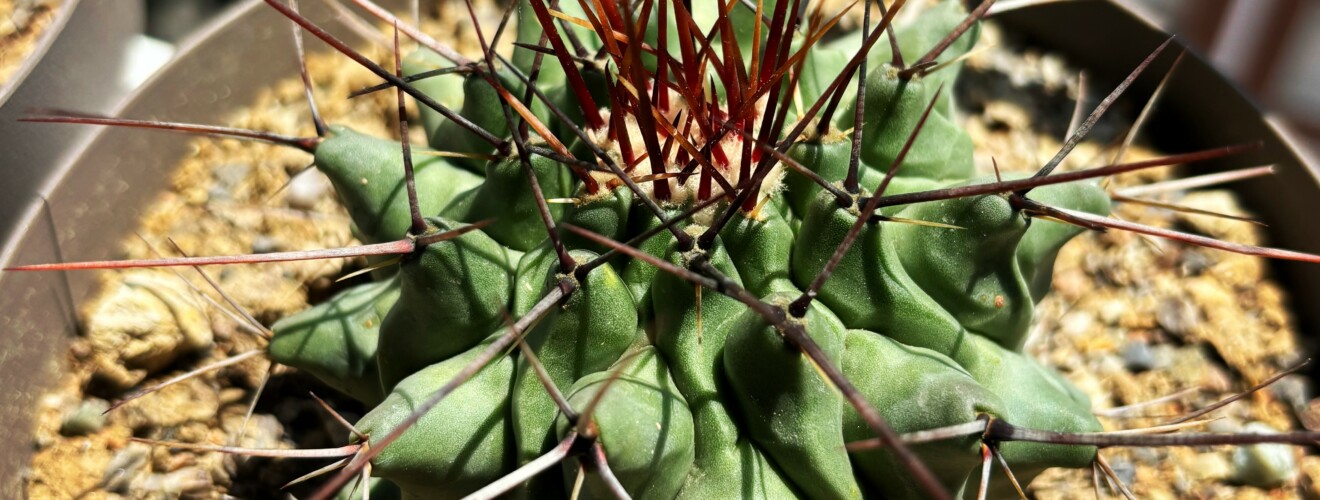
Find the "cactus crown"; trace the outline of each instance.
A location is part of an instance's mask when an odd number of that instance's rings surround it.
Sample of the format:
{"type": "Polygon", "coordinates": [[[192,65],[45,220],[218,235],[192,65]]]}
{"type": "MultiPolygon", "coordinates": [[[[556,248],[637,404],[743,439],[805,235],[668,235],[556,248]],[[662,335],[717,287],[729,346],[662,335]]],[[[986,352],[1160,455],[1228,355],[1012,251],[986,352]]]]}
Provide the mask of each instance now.
{"type": "MultiPolygon", "coordinates": [[[[477,25],[486,57],[470,61],[376,8],[380,17],[423,45],[389,71],[362,57],[279,1],[272,7],[381,76],[398,93],[401,117],[406,93],[418,102],[428,145],[413,148],[403,121],[400,144],[316,121],[319,138],[300,139],[200,126],[188,130],[279,142],[303,148],[332,181],[364,247],[243,257],[27,266],[26,270],[248,262],[352,255],[398,256],[373,268],[376,279],[274,324],[266,353],[375,408],[352,427],[351,446],[302,455],[353,457],[323,491],[327,494],[364,470],[422,497],[593,494],[656,498],[950,496],[987,483],[992,455],[1011,473],[991,483],[1003,493],[1050,467],[1084,467],[1098,461],[1097,446],[1160,443],[1105,435],[1081,392],[1021,352],[1035,303],[1046,293],[1055,256],[1064,243],[1086,229],[1154,230],[1108,219],[1109,196],[1091,179],[1125,171],[1233,154],[1246,145],[1062,174],[1051,173],[1087,127],[1034,177],[976,178],[969,137],[958,125],[950,90],[991,1],[967,10],[959,0],[880,3],[878,21],[867,4],[861,30],[839,35],[834,28],[842,16],[798,0],[591,2],[519,0],[489,40],[477,25]],[[490,50],[503,35],[517,37],[511,60],[490,50]]],[[[36,120],[176,128],[180,125],[80,116],[36,120]]],[[[1232,245],[1166,231],[1159,235],[1226,249],[1232,245]]],[[[1232,247],[1268,256],[1316,260],[1311,256],[1266,249],[1232,247]]],[[[1114,92],[1116,96],[1156,57],[1162,45],[1114,92]]],[[[1315,439],[1304,432],[1274,440],[1315,439]]]]}

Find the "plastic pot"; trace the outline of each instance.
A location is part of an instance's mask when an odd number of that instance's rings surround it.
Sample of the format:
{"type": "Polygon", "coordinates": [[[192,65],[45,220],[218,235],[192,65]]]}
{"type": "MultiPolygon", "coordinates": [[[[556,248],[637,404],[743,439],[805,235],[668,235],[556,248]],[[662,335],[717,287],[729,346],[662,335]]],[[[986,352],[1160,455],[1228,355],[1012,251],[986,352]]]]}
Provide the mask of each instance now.
{"type": "MultiPolygon", "coordinates": [[[[134,228],[142,208],[163,188],[172,168],[188,150],[188,139],[177,135],[108,128],[100,130],[82,153],[61,166],[43,196],[50,201],[23,212],[20,229],[6,244],[3,264],[116,258],[116,244],[134,228]]],[[[1320,211],[1320,183],[1259,110],[1198,57],[1185,60],[1149,130],[1157,146],[1171,152],[1263,139],[1266,146],[1247,157],[1232,157],[1230,166],[1270,163],[1277,165],[1278,175],[1233,186],[1268,225],[1275,246],[1320,253],[1320,236],[1308,230],[1309,221],[1297,215],[1320,211]]],[[[206,123],[248,104],[260,90],[276,80],[297,75],[287,21],[255,0],[235,7],[183,45],[174,60],[116,111],[120,117],[156,117],[206,123]]],[[[67,340],[77,332],[76,304],[93,290],[93,273],[9,273],[0,275],[0,331],[6,346],[0,358],[0,385],[5,386],[5,404],[0,409],[0,440],[12,444],[0,452],[0,476],[5,478],[0,495],[18,496],[19,472],[30,459],[31,411],[63,362],[67,340]]],[[[1113,3],[1097,0],[1078,0],[1006,12],[997,18],[1010,28],[1086,67],[1097,81],[1117,81],[1167,36],[1139,16],[1113,3]]],[[[1276,274],[1290,290],[1295,304],[1314,304],[1320,291],[1320,266],[1277,264],[1276,274]]],[[[335,33],[350,36],[321,2],[304,2],[303,12],[335,33]]],[[[1305,326],[1320,324],[1320,309],[1293,307],[1305,326]]],[[[31,125],[43,134],[70,134],[69,126],[31,125]]],[[[1157,78],[1145,78],[1137,86],[1153,85],[1157,78]]],[[[319,51],[325,47],[313,41],[308,47],[319,51]]],[[[1211,164],[1198,167],[1211,170],[1219,166],[1211,164]]]]}
{"type": "Polygon", "coordinates": [[[34,109],[48,107],[58,107],[93,112],[109,112],[132,88],[121,77],[131,39],[142,32],[144,14],[141,0],[63,0],[57,7],[55,17],[40,36],[36,46],[8,81],[0,83],[0,153],[5,165],[5,181],[0,184],[0,235],[6,235],[19,226],[40,193],[47,192],[58,166],[68,161],[95,133],[95,129],[70,130],[59,133],[17,122],[18,118],[34,109]]]}
{"type": "MultiPolygon", "coordinates": [[[[8,104],[0,117],[7,179],[0,183],[0,227],[13,227],[0,255],[0,263],[115,258],[117,243],[132,232],[143,209],[166,185],[171,170],[189,150],[189,137],[136,130],[14,122],[8,104]],[[82,148],[48,159],[55,138],[82,148]],[[17,166],[42,161],[29,178],[16,174],[17,166]],[[21,134],[32,144],[16,144],[16,134],[21,134]]],[[[107,74],[120,60],[66,63],[75,65],[78,72],[41,68],[30,73],[20,92],[39,87],[43,97],[15,113],[40,105],[85,111],[106,111],[117,116],[209,123],[249,104],[265,86],[298,72],[287,20],[259,1],[251,0],[234,6],[180,45],[173,60],[116,107],[89,101],[73,90],[69,74],[88,75],[107,74]]],[[[22,472],[31,458],[32,415],[37,399],[51,386],[64,362],[69,340],[78,333],[77,304],[95,290],[93,273],[1,273],[0,282],[0,387],[4,387],[0,412],[0,442],[9,443],[0,454],[0,498],[22,498],[22,472]]],[[[82,33],[67,50],[98,52],[106,41],[90,35],[117,16],[141,15],[135,1],[129,10],[122,0],[84,0],[64,29],[82,33]],[[85,8],[102,5],[105,17],[86,19],[75,25],[85,8]]],[[[358,42],[324,2],[305,2],[301,12],[354,44],[358,42]]],[[[330,50],[324,44],[309,42],[309,51],[330,50]]],[[[96,76],[79,77],[95,85],[96,76]]],[[[399,1],[381,2],[387,6],[403,4],[399,1]]],[[[66,44],[62,38],[51,52],[66,44]]]]}

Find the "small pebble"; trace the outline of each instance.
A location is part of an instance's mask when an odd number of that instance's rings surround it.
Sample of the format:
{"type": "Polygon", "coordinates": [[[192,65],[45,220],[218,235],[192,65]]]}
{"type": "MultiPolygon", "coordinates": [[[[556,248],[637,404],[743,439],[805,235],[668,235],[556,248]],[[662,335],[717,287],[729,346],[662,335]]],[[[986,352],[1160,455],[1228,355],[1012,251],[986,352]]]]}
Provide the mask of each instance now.
{"type": "Polygon", "coordinates": [[[323,199],[332,187],[328,177],[314,167],[296,174],[287,187],[286,202],[289,207],[297,209],[310,210],[314,208],[319,201],[323,199]]]}
{"type": "Polygon", "coordinates": [[[1201,274],[1215,263],[1215,260],[1209,256],[1204,252],[1189,249],[1183,251],[1181,254],[1180,268],[1184,276],[1195,276],[1201,274]]]}
{"type": "Polygon", "coordinates": [[[1299,415],[1306,411],[1311,400],[1312,391],[1307,377],[1299,374],[1292,374],[1284,377],[1269,386],[1268,390],[1291,408],[1299,415]]]}
{"type": "MultiPolygon", "coordinates": [[[[1197,481],[1202,483],[1206,481],[1219,481],[1231,475],[1233,466],[1224,454],[1214,453],[1207,453],[1195,457],[1188,465],[1187,476],[1197,481]]],[[[1195,487],[1189,486],[1189,491],[1193,491],[1195,487]]]]}
{"type": "Polygon", "coordinates": [[[116,453],[107,466],[101,481],[102,488],[106,491],[116,493],[126,493],[129,485],[137,475],[150,456],[151,450],[150,445],[137,442],[130,442],[125,448],[116,453]]]}
{"type": "Polygon", "coordinates": [[[1138,462],[1146,464],[1154,464],[1168,455],[1161,452],[1154,448],[1140,447],[1132,447],[1129,451],[1135,460],[1138,462]]]}
{"type": "Polygon", "coordinates": [[[1060,319],[1060,328],[1063,333],[1070,335],[1082,335],[1088,332],[1094,324],[1094,319],[1092,315],[1086,312],[1070,312],[1060,319]]]}
{"type": "MultiPolygon", "coordinates": [[[[1234,450],[1232,462],[1234,469],[1231,480],[1243,484],[1263,488],[1276,488],[1290,481],[1295,474],[1296,464],[1292,448],[1285,444],[1257,444],[1239,447],[1234,450]]],[[[1253,422],[1244,427],[1244,432],[1259,434],[1271,434],[1279,432],[1265,423],[1253,422]]]]}
{"type": "Polygon", "coordinates": [[[227,201],[231,199],[229,191],[219,185],[211,187],[208,191],[208,201],[227,201]]]}
{"type": "Polygon", "coordinates": [[[1230,417],[1226,418],[1221,418],[1214,420],[1207,424],[1206,428],[1207,432],[1218,433],[1235,433],[1243,431],[1242,425],[1237,421],[1230,417]]]}
{"type": "Polygon", "coordinates": [[[258,235],[253,241],[251,247],[253,253],[260,254],[270,253],[278,251],[278,243],[271,237],[263,235],[258,235]]]}
{"type": "Polygon", "coordinates": [[[216,181],[216,186],[224,189],[227,191],[231,191],[241,184],[248,176],[251,170],[250,166],[246,164],[236,163],[230,163],[218,167],[214,170],[214,174],[216,181]]]}
{"type": "Polygon", "coordinates": [[[110,406],[107,401],[97,398],[90,398],[85,400],[75,409],[65,416],[60,428],[60,433],[65,436],[78,436],[90,434],[100,430],[104,426],[106,418],[104,414],[110,406]]]}
{"type": "Polygon", "coordinates": [[[219,402],[222,406],[225,405],[240,403],[244,402],[247,396],[247,392],[245,389],[237,387],[228,387],[220,390],[218,398],[219,402]]]}
{"type": "Polygon", "coordinates": [[[1303,410],[1298,415],[1299,420],[1306,429],[1314,431],[1320,429],[1320,398],[1309,401],[1303,410]]]}
{"type": "MultiPolygon", "coordinates": [[[[1229,392],[1234,386],[1234,378],[1226,369],[1222,368],[1216,364],[1205,361],[1199,361],[1200,379],[1197,383],[1202,389],[1212,392],[1229,392]]],[[[1203,359],[1204,355],[1198,350],[1190,348],[1184,348],[1183,353],[1196,353],[1196,356],[1203,359]]]]}
{"type": "Polygon", "coordinates": [[[85,339],[77,339],[70,344],[70,353],[75,359],[82,360],[88,359],[94,353],[94,349],[90,342],[85,339]]]}
{"type": "Polygon", "coordinates": [[[1100,307],[1099,315],[1102,321],[1108,325],[1113,326],[1118,325],[1124,314],[1128,311],[1130,306],[1121,300],[1108,300],[1100,307]]]}
{"type": "Polygon", "coordinates": [[[210,475],[207,471],[196,467],[187,467],[165,473],[155,473],[145,474],[137,478],[129,487],[130,496],[140,496],[147,497],[158,494],[164,497],[176,496],[183,497],[204,492],[213,487],[210,475]]]}
{"type": "Polygon", "coordinates": [[[1138,373],[1150,370],[1156,367],[1157,363],[1154,355],[1149,345],[1144,341],[1129,341],[1123,348],[1121,353],[1124,365],[1129,370],[1133,372],[1138,373]]]}
{"type": "Polygon", "coordinates": [[[1166,344],[1157,344],[1151,346],[1153,364],[1151,370],[1162,370],[1168,368],[1173,365],[1176,355],[1177,347],[1166,344]]]}
{"type": "Polygon", "coordinates": [[[1170,297],[1160,302],[1156,312],[1156,319],[1162,329],[1171,334],[1183,336],[1189,333],[1191,329],[1200,323],[1198,307],[1188,299],[1176,297],[1170,297]]]}
{"type": "Polygon", "coordinates": [[[1136,466],[1129,461],[1121,458],[1116,458],[1109,462],[1111,468],[1120,481],[1124,484],[1129,486],[1134,484],[1136,480],[1136,466]]]}

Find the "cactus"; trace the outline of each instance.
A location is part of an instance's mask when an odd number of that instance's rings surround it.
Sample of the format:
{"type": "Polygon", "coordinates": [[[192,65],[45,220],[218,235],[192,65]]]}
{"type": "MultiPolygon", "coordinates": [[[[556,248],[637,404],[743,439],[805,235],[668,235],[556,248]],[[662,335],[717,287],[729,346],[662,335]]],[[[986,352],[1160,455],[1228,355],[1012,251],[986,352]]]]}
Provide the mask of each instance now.
{"type": "MultiPolygon", "coordinates": [[[[405,92],[419,103],[428,148],[413,148],[403,121],[400,143],[317,122],[318,138],[291,138],[247,132],[246,137],[300,147],[331,178],[363,247],[247,256],[25,266],[19,270],[231,263],[372,255],[374,280],[272,325],[266,354],[374,408],[352,426],[348,446],[296,456],[346,458],[322,495],[367,471],[418,497],[615,495],[648,498],[772,498],[949,497],[986,491],[993,456],[1009,475],[990,484],[1001,495],[1050,467],[1091,467],[1101,446],[1309,441],[1315,435],[1130,437],[1104,433],[1080,390],[1021,353],[1036,302],[1047,292],[1054,254],[1084,229],[1152,230],[1108,218],[1109,196],[1094,179],[1124,171],[1223,156],[1248,148],[1233,147],[1061,174],[1051,172],[1085,129],[1034,177],[980,178],[973,173],[970,138],[958,126],[950,88],[990,1],[968,10],[958,1],[894,2],[874,21],[868,5],[861,30],[821,42],[840,19],[800,2],[596,2],[515,1],[519,25],[481,40],[490,46],[507,30],[518,37],[512,61],[488,49],[482,61],[469,60],[376,10],[424,47],[387,70],[360,56],[279,1],[271,6],[375,72],[397,91],[402,118],[405,92]],[[900,10],[924,8],[898,24],[900,10]]],[[[1315,261],[1315,256],[1229,244],[1166,231],[1158,236],[1267,256],[1315,261]]],[[[163,124],[81,116],[33,119],[160,128],[163,124]]],[[[1160,52],[1162,45],[1114,92],[1116,97],[1160,52]]],[[[231,136],[239,131],[171,125],[176,128],[231,136]]]]}

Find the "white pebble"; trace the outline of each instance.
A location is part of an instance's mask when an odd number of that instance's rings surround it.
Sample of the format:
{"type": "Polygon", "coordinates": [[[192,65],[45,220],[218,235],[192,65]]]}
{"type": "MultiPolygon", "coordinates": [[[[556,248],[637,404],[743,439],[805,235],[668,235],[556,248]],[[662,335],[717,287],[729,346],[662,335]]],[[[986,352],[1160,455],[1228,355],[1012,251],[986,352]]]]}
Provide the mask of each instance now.
{"type": "Polygon", "coordinates": [[[296,175],[291,181],[287,189],[286,202],[290,208],[306,210],[312,210],[320,200],[324,198],[331,187],[330,181],[325,175],[315,168],[310,168],[296,175]]]}
{"type": "MultiPolygon", "coordinates": [[[[1232,462],[1234,467],[1233,480],[1240,483],[1261,488],[1276,488],[1290,481],[1295,474],[1296,465],[1292,447],[1285,444],[1258,444],[1238,447],[1234,450],[1232,462]]],[[[1243,430],[1245,433],[1258,434],[1277,434],[1277,430],[1264,423],[1254,422],[1246,425],[1243,430]]]]}

